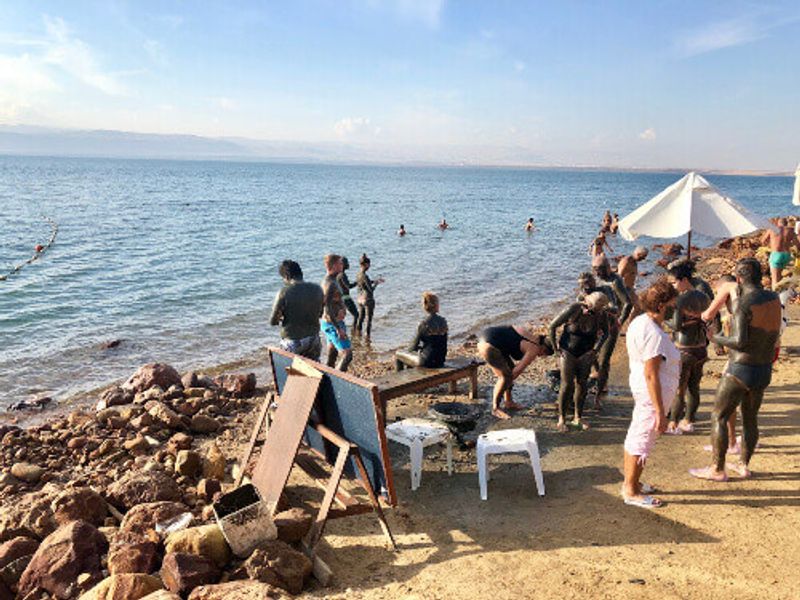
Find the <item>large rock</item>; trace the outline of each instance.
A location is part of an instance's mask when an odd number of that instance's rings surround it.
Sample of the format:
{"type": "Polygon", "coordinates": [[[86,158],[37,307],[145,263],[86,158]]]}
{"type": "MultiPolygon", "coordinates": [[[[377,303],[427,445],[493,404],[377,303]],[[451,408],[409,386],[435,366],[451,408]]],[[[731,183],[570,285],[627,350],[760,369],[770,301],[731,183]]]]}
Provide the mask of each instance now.
{"type": "Polygon", "coordinates": [[[158,546],[155,542],[148,540],[121,543],[112,545],[107,558],[108,570],[110,574],[133,573],[152,573],[158,569],[158,546]]]}
{"type": "Polygon", "coordinates": [[[6,541],[19,536],[24,536],[42,539],[57,529],[51,510],[51,502],[61,491],[50,483],[41,490],[29,493],[17,499],[13,502],[4,502],[0,508],[0,542],[6,541]]]}
{"type": "Polygon", "coordinates": [[[201,585],[213,584],[219,580],[220,572],[216,565],[210,560],[202,556],[184,553],[167,553],[164,558],[160,573],[161,578],[166,588],[175,593],[184,594],[201,585]]]}
{"type": "Polygon", "coordinates": [[[202,474],[204,478],[223,481],[225,477],[226,465],[226,458],[219,448],[216,443],[211,443],[206,452],[202,466],[202,474]]]}
{"type": "Polygon", "coordinates": [[[313,565],[308,557],[280,540],[275,540],[262,543],[243,564],[250,578],[283,588],[293,594],[301,593],[306,578],[311,574],[313,565]]]}
{"type": "Polygon", "coordinates": [[[119,386],[113,386],[102,393],[100,397],[100,402],[98,406],[110,407],[123,405],[131,403],[133,400],[133,393],[129,390],[124,389],[119,386]]]}
{"type": "Polygon", "coordinates": [[[202,459],[200,455],[195,452],[188,450],[179,450],[176,456],[174,468],[177,474],[191,478],[195,478],[201,473],[202,465],[202,459]]]}
{"type": "Polygon", "coordinates": [[[218,431],[221,426],[217,420],[207,415],[200,413],[202,414],[197,414],[191,418],[190,426],[191,432],[202,434],[212,433],[218,431]]]}
{"type": "Polygon", "coordinates": [[[113,483],[107,488],[106,493],[108,500],[119,509],[128,510],[139,504],[160,501],[179,501],[182,497],[182,490],[170,476],[159,470],[151,471],[130,471],[117,481],[113,483]]]}
{"type": "Polygon", "coordinates": [[[169,534],[165,542],[166,553],[179,552],[199,555],[207,558],[214,562],[218,567],[224,567],[230,559],[231,555],[230,548],[218,525],[211,524],[203,526],[189,528],[169,534]]]}
{"type": "Polygon", "coordinates": [[[274,517],[274,523],[277,529],[278,535],[278,539],[291,544],[302,540],[308,532],[312,524],[312,516],[305,511],[299,508],[294,508],[278,513],[274,517]]]}
{"type": "Polygon", "coordinates": [[[266,583],[249,580],[243,580],[213,585],[203,586],[194,589],[187,600],[275,600],[289,597],[284,592],[266,583]]]}
{"type": "Polygon", "coordinates": [[[155,530],[156,524],[167,521],[189,511],[188,507],[180,502],[164,501],[158,502],[150,502],[136,505],[126,513],[120,527],[120,531],[136,534],[147,535],[149,531],[155,530]]]}
{"type": "Polygon", "coordinates": [[[139,600],[159,590],[164,590],[159,578],[138,572],[137,574],[116,574],[106,578],[84,594],[80,596],[79,600],[139,600]]]}
{"type": "Polygon", "coordinates": [[[160,401],[151,400],[144,405],[148,413],[158,422],[165,427],[171,429],[175,429],[182,426],[182,422],[181,417],[177,413],[160,401]]]}
{"type": "Polygon", "coordinates": [[[167,389],[173,385],[181,385],[181,377],[175,369],[169,365],[160,363],[152,363],[141,366],[123,385],[123,389],[127,390],[134,394],[144,391],[154,386],[158,386],[163,389],[167,389]]]}
{"type": "Polygon", "coordinates": [[[16,560],[23,557],[33,555],[41,543],[29,537],[19,536],[8,541],[0,545],[0,570],[4,568],[16,560]]]}
{"type": "Polygon", "coordinates": [[[25,462],[20,462],[12,465],[10,471],[13,476],[22,481],[33,484],[38,482],[45,472],[45,469],[37,465],[25,462]]]}
{"type": "Polygon", "coordinates": [[[102,525],[107,515],[107,504],[100,494],[88,487],[79,487],[65,490],[54,499],[51,506],[56,522],[60,525],[76,520],[82,520],[97,526],[102,525]]]}
{"type": "Polygon", "coordinates": [[[256,388],[256,377],[254,373],[250,373],[246,375],[236,374],[226,374],[218,376],[214,379],[214,383],[230,395],[239,398],[248,398],[254,395],[256,388]]]}
{"type": "Polygon", "coordinates": [[[37,550],[21,577],[18,592],[22,598],[39,586],[57,599],[66,599],[74,596],[77,590],[77,580],[79,575],[88,574],[88,581],[101,580],[101,556],[107,549],[107,542],[94,526],[84,521],[73,521],[61,527],[45,539],[37,550]]]}

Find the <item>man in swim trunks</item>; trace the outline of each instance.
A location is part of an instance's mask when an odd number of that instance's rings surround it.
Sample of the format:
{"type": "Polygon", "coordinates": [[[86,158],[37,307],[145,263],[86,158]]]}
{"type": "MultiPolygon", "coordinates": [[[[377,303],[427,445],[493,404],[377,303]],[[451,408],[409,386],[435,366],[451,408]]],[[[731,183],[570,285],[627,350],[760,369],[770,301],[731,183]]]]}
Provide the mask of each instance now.
{"type": "Polygon", "coordinates": [[[673,340],[681,354],[681,367],[678,391],[671,403],[667,433],[679,435],[693,432],[695,419],[700,400],[700,384],[703,374],[703,368],[708,359],[707,346],[709,342],[701,314],[709,307],[711,300],[706,294],[694,288],[691,282],[692,271],[688,263],[683,263],[669,271],[671,282],[679,293],[672,318],[666,322],[673,331],[673,340]],[[688,402],[685,401],[688,390],[688,402]]]}
{"type": "Polygon", "coordinates": [[[727,481],[727,475],[725,470],[726,456],[729,444],[727,422],[730,415],[741,405],[743,428],[743,441],[741,451],[741,464],[733,467],[741,477],[750,477],[749,462],[757,443],[759,435],[757,418],[765,390],[771,381],[772,365],[781,327],[781,304],[778,295],[774,292],[763,289],[761,281],[762,271],[760,263],[754,258],[741,259],[736,267],[736,277],[740,292],[734,315],[732,336],[714,335],[713,341],[729,348],[729,360],[717,389],[712,417],[712,441],[714,462],[711,466],[689,470],[691,476],[720,482],[727,481]]]}
{"type": "Polygon", "coordinates": [[[519,409],[523,407],[513,402],[511,393],[514,380],[519,377],[533,360],[543,355],[552,355],[554,351],[544,335],[534,335],[524,326],[499,326],[486,328],[479,334],[477,351],[499,379],[494,387],[492,402],[492,414],[499,419],[509,419],[510,415],[500,408],[500,399],[505,397],[504,408],[508,410],[519,409]],[[514,360],[518,361],[515,365],[514,360]]]}
{"type": "Polygon", "coordinates": [[[281,336],[280,347],[287,351],[304,356],[316,361],[320,359],[321,349],[319,334],[320,325],[319,321],[323,311],[323,291],[317,284],[303,281],[303,273],[298,263],[287,259],[279,266],[279,272],[285,283],[284,287],[277,293],[273,306],[270,321],[271,326],[281,325],[281,336]]]}
{"type": "Polygon", "coordinates": [[[778,226],[777,231],[769,229],[765,232],[761,243],[764,245],[769,245],[771,251],[769,259],[772,287],[774,291],[778,283],[781,279],[783,269],[787,267],[792,260],[791,247],[794,245],[798,252],[800,252],[800,241],[792,228],[788,226],[788,221],[784,216],[778,220],[778,226]]]}
{"type": "Polygon", "coordinates": [[[596,362],[597,368],[597,393],[595,399],[595,408],[601,409],[600,397],[608,391],[606,387],[608,379],[611,359],[620,333],[621,324],[627,320],[633,308],[633,303],[621,277],[612,271],[608,259],[603,256],[595,258],[592,263],[592,269],[597,285],[596,291],[600,291],[606,294],[609,300],[609,306],[607,311],[609,318],[609,334],[598,353],[596,362]]]}
{"type": "Polygon", "coordinates": [[[348,337],[344,320],[346,315],[346,308],[343,298],[343,293],[337,282],[337,276],[342,272],[343,266],[342,256],[334,254],[324,256],[324,265],[328,274],[323,278],[321,285],[323,293],[323,312],[320,324],[327,340],[327,364],[330,368],[334,366],[341,371],[346,371],[352,359],[351,341],[348,337]]]}
{"type": "Polygon", "coordinates": [[[649,252],[647,248],[643,246],[637,246],[631,255],[623,257],[619,262],[617,270],[618,274],[622,279],[631,300],[634,305],[634,309],[630,316],[637,316],[632,313],[637,312],[638,300],[635,291],[635,284],[638,277],[638,263],[647,258],[649,252]]]}

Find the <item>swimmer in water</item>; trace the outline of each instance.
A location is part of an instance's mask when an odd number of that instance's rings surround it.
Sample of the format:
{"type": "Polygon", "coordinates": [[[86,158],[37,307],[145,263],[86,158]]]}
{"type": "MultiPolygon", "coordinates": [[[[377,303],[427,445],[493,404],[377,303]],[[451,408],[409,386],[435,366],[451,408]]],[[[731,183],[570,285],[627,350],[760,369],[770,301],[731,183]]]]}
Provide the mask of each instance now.
{"type": "Polygon", "coordinates": [[[535,229],[535,225],[534,220],[533,218],[529,218],[525,226],[525,231],[528,232],[533,232],[535,229]]]}
{"type": "Polygon", "coordinates": [[[399,229],[397,233],[398,236],[402,237],[406,235],[406,230],[403,224],[401,224],[399,229]]]}
{"type": "Polygon", "coordinates": [[[444,217],[437,226],[439,229],[443,231],[449,228],[449,225],[444,217]]]}

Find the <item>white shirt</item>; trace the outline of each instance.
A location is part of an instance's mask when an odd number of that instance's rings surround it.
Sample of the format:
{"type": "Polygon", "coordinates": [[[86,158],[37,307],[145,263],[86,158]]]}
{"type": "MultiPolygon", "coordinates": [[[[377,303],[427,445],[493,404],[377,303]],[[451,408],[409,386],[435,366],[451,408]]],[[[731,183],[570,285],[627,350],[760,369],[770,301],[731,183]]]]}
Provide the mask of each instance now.
{"type": "Polygon", "coordinates": [[[633,395],[649,396],[644,368],[646,361],[660,355],[664,359],[660,366],[659,373],[662,401],[666,407],[670,404],[678,387],[680,372],[680,353],[670,337],[648,314],[642,314],[635,318],[629,325],[626,336],[626,344],[630,367],[629,384],[633,395]]]}

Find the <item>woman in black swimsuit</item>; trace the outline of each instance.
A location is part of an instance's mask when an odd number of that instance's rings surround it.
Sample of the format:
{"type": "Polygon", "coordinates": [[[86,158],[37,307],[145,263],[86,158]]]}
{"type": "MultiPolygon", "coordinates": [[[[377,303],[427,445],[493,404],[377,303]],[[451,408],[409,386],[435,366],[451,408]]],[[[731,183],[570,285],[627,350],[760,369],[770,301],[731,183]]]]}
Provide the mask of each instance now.
{"type": "Polygon", "coordinates": [[[434,293],[427,291],[422,294],[422,307],[428,315],[418,325],[416,336],[407,350],[397,351],[395,355],[395,365],[397,371],[410,367],[440,368],[444,365],[447,353],[448,331],[448,325],[446,320],[438,314],[439,308],[439,299],[434,293]]]}
{"type": "Polygon", "coordinates": [[[377,286],[385,281],[381,278],[373,280],[366,274],[372,262],[366,254],[362,254],[359,262],[360,266],[360,270],[356,278],[356,284],[359,290],[359,295],[358,299],[359,309],[358,317],[354,325],[354,334],[361,336],[363,327],[366,326],[366,334],[363,341],[370,343],[371,329],[375,306],[374,291],[377,286]]]}
{"type": "Polygon", "coordinates": [[[501,397],[505,396],[504,408],[511,410],[523,408],[512,401],[511,393],[513,382],[527,367],[535,359],[541,356],[553,354],[553,349],[545,336],[540,334],[534,335],[524,326],[500,326],[485,329],[480,334],[477,348],[479,356],[484,359],[498,378],[494,388],[492,404],[492,415],[502,419],[507,419],[511,416],[500,408],[501,397]],[[515,365],[514,360],[518,361],[515,365]]]}
{"type": "Polygon", "coordinates": [[[583,410],[588,388],[587,382],[596,353],[609,335],[608,318],[605,309],[608,304],[607,296],[601,292],[591,292],[580,302],[574,303],[568,307],[551,322],[549,329],[549,339],[555,348],[557,329],[563,325],[562,333],[557,346],[561,354],[561,380],[558,401],[559,408],[558,431],[567,431],[566,420],[569,401],[574,403],[574,416],[572,425],[580,429],[589,429],[582,420],[583,410]]]}

